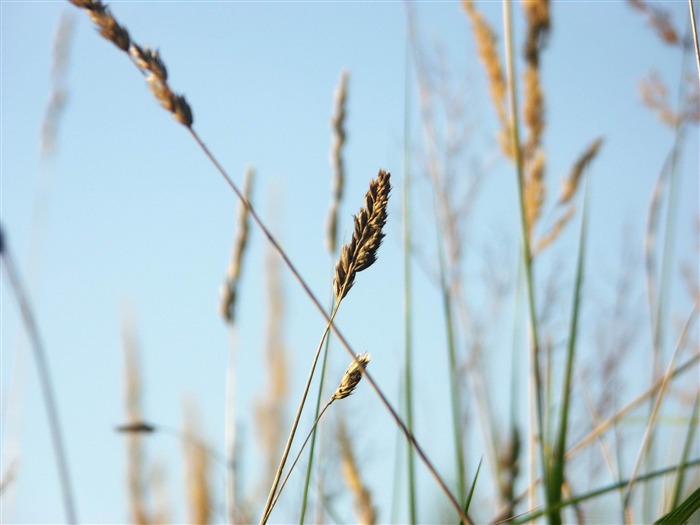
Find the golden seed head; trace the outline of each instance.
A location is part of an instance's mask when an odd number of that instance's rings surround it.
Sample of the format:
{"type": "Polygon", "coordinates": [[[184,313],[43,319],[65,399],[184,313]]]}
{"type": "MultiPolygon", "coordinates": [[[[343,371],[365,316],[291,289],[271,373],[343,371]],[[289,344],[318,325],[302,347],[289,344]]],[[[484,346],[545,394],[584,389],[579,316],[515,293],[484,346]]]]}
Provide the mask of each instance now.
{"type": "Polygon", "coordinates": [[[344,376],[340,384],[331,399],[342,399],[347,397],[352,394],[362,377],[364,371],[371,358],[370,354],[364,352],[364,353],[357,355],[346,371],[344,376]]]}
{"type": "Polygon", "coordinates": [[[340,258],[336,266],[334,281],[334,293],[338,301],[345,297],[354,283],[355,274],[371,266],[376,260],[378,250],[384,237],[383,228],[387,219],[387,211],[388,199],[391,188],[390,179],[390,173],[380,169],[377,178],[371,181],[369,189],[365,197],[365,205],[354,218],[354,231],[350,242],[343,246],[340,258]]]}

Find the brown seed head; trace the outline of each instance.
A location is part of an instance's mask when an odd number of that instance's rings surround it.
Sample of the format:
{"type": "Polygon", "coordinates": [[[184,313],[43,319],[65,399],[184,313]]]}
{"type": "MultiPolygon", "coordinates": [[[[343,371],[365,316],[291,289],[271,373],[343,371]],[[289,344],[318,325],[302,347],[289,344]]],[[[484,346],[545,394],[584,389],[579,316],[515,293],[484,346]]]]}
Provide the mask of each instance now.
{"type": "Polygon", "coordinates": [[[362,377],[364,370],[371,359],[371,356],[365,352],[364,353],[357,355],[346,371],[344,376],[340,384],[332,397],[333,400],[345,398],[352,394],[362,377]]]}
{"type": "Polygon", "coordinates": [[[365,197],[365,205],[354,218],[354,231],[350,242],[343,246],[340,259],[336,265],[336,269],[334,281],[334,289],[336,300],[340,301],[348,292],[354,283],[355,274],[371,266],[376,260],[378,250],[384,237],[382,230],[386,222],[388,198],[391,189],[390,178],[390,173],[380,169],[377,178],[371,181],[369,189],[365,197]]]}

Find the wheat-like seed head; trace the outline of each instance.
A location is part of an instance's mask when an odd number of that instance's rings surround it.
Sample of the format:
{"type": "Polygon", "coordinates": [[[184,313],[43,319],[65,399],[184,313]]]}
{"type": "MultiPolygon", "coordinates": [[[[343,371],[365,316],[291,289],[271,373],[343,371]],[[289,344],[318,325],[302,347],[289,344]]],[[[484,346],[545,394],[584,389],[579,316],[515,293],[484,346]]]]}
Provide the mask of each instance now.
{"type": "Polygon", "coordinates": [[[527,65],[524,76],[524,105],[523,112],[524,120],[529,132],[523,148],[523,156],[528,163],[541,145],[541,137],[543,133],[545,125],[545,119],[544,98],[540,78],[539,68],[537,66],[527,65]]]}
{"type": "Polygon", "coordinates": [[[350,242],[343,246],[340,258],[336,266],[334,282],[334,291],[337,302],[343,299],[354,283],[355,274],[371,266],[376,260],[378,250],[384,237],[383,228],[387,219],[387,207],[389,194],[391,189],[390,178],[390,173],[380,169],[377,178],[371,181],[369,189],[365,197],[365,205],[354,218],[354,231],[350,242]]]}
{"type": "Polygon", "coordinates": [[[362,377],[364,370],[371,359],[371,355],[365,352],[364,353],[357,355],[346,371],[342,380],[332,397],[332,400],[342,399],[347,397],[352,394],[362,377]]]}
{"type": "Polygon", "coordinates": [[[167,83],[167,69],[156,51],[143,47],[132,41],[127,30],[118,23],[105,4],[100,0],[68,0],[73,4],[85,10],[98,28],[101,35],[112,42],[120,49],[131,54],[135,63],[146,75],[149,86],[154,95],[164,108],[170,112],[176,120],[187,127],[191,127],[193,120],[192,111],[184,96],[174,94],[167,83]]]}
{"type": "Polygon", "coordinates": [[[491,98],[497,113],[502,129],[500,141],[503,153],[512,158],[514,151],[511,142],[510,124],[506,109],[506,83],[497,48],[497,40],[494,30],[476,9],[472,0],[463,0],[462,5],[470,19],[477,45],[479,57],[487,73],[491,98]]]}
{"type": "Polygon", "coordinates": [[[101,36],[114,43],[120,49],[124,51],[128,51],[131,41],[127,30],[118,24],[106,4],[103,4],[101,0],[68,0],[73,4],[87,11],[93,22],[98,26],[101,36]]]}

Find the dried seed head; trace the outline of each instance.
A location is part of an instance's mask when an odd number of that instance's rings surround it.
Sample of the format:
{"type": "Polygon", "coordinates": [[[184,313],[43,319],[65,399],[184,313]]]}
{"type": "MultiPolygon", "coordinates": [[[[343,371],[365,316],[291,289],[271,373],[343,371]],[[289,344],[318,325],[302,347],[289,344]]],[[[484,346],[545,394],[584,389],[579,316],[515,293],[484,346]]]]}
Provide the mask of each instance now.
{"type": "Polygon", "coordinates": [[[354,283],[355,274],[371,266],[376,260],[378,250],[384,237],[382,230],[386,222],[388,198],[391,189],[390,174],[380,169],[376,180],[371,180],[369,189],[365,197],[365,205],[354,218],[354,231],[350,242],[343,246],[340,258],[336,266],[334,282],[334,291],[337,302],[343,299],[354,283]]]}
{"type": "Polygon", "coordinates": [[[333,400],[345,398],[352,394],[362,377],[364,370],[371,359],[371,356],[365,352],[364,353],[357,355],[346,371],[344,376],[340,384],[332,397],[333,400]]]}
{"type": "Polygon", "coordinates": [[[136,61],[137,65],[142,69],[152,72],[155,77],[162,82],[167,82],[167,70],[165,65],[159,55],[157,50],[153,50],[146,46],[142,47],[134,43],[130,49],[132,55],[136,61]]]}

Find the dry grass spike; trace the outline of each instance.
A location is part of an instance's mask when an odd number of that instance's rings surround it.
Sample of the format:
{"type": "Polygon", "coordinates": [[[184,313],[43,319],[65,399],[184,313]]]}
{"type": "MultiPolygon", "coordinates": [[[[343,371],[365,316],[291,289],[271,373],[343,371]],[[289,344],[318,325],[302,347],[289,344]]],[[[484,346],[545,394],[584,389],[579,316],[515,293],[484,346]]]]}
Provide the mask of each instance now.
{"type": "Polygon", "coordinates": [[[342,380],[332,397],[332,400],[343,399],[351,395],[357,386],[361,379],[364,371],[371,358],[370,354],[364,352],[364,353],[357,355],[355,360],[350,365],[346,371],[342,380]]]}
{"type": "MultiPolygon", "coordinates": [[[[226,272],[226,277],[221,290],[221,297],[219,307],[219,313],[228,324],[232,324],[234,320],[234,314],[240,276],[242,267],[243,257],[247,246],[249,234],[249,213],[246,206],[240,205],[238,209],[237,218],[238,232],[233,246],[231,260],[226,272]]],[[[246,172],[243,192],[246,199],[250,202],[252,191],[252,183],[254,175],[253,167],[249,167],[246,172]]]]}
{"type": "Polygon", "coordinates": [[[365,205],[354,218],[354,231],[350,242],[343,246],[340,258],[336,266],[334,282],[334,291],[336,299],[339,302],[344,298],[354,283],[355,274],[371,266],[376,260],[378,250],[384,237],[383,228],[387,219],[387,207],[389,195],[391,189],[390,178],[390,173],[380,169],[377,178],[371,181],[369,189],[365,197],[365,205]]]}
{"type": "Polygon", "coordinates": [[[335,92],[334,114],[331,120],[331,124],[333,131],[333,138],[330,155],[334,174],[332,185],[332,198],[327,225],[327,246],[330,253],[334,254],[336,250],[337,240],[338,213],[343,194],[344,182],[344,164],[342,156],[342,150],[346,140],[345,121],[346,115],[347,93],[349,74],[344,70],[341,74],[340,82],[335,92]]]}
{"type": "Polygon", "coordinates": [[[127,30],[117,23],[106,4],[104,4],[99,0],[68,0],[75,5],[87,11],[91,19],[98,27],[101,36],[115,44],[120,49],[124,51],[128,51],[131,41],[127,30]]]}
{"type": "Polygon", "coordinates": [[[167,69],[156,51],[143,47],[132,41],[127,30],[118,23],[105,4],[100,0],[68,0],[73,4],[86,11],[94,23],[98,26],[101,36],[112,42],[120,49],[131,55],[133,61],[146,76],[150,88],[156,98],[166,110],[172,113],[175,120],[189,128],[193,125],[193,115],[191,109],[184,96],[174,94],[167,83],[167,69]]]}
{"type": "Polygon", "coordinates": [[[340,448],[342,472],[346,483],[354,495],[355,512],[357,516],[358,523],[364,525],[372,525],[376,523],[376,510],[373,504],[371,494],[367,487],[361,478],[357,461],[353,452],[352,445],[347,433],[346,427],[343,421],[340,421],[338,431],[338,439],[340,448]]]}

